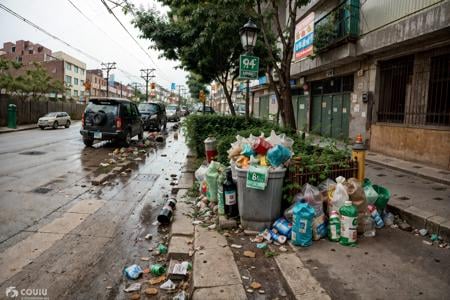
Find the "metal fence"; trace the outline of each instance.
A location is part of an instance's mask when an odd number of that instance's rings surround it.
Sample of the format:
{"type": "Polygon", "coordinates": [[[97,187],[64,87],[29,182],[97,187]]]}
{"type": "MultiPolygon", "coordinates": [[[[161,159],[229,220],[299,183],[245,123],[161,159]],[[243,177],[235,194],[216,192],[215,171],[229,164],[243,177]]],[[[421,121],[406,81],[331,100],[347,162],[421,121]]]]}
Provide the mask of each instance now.
{"type": "Polygon", "coordinates": [[[438,126],[450,126],[450,53],[449,53],[431,58],[430,75],[427,106],[426,117],[426,124],[438,126]]]}

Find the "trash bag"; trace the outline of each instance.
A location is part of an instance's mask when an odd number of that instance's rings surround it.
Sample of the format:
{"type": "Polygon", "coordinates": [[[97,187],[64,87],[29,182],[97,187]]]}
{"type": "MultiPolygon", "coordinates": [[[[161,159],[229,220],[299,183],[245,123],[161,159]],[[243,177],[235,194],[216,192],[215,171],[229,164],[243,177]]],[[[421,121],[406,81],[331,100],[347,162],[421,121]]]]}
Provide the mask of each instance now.
{"type": "Polygon", "coordinates": [[[202,182],[205,178],[206,173],[208,168],[206,165],[201,165],[194,173],[196,180],[202,182]]]}
{"type": "Polygon", "coordinates": [[[335,211],[339,212],[340,207],[344,205],[345,201],[349,201],[349,195],[348,197],[347,191],[344,185],[345,181],[345,177],[340,176],[336,178],[337,185],[336,183],[336,188],[333,194],[333,197],[331,201],[331,211],[335,211]]]}
{"type": "Polygon", "coordinates": [[[388,189],[380,185],[373,185],[373,189],[378,193],[378,197],[376,201],[375,202],[375,207],[376,205],[378,211],[380,212],[384,211],[389,200],[391,195],[388,189]]]}
{"type": "Polygon", "coordinates": [[[299,192],[301,193],[296,194],[293,199],[293,204],[288,208],[284,211],[284,216],[289,222],[293,222],[293,210],[297,202],[303,201],[307,201],[304,199],[303,193],[299,192]]]}
{"type": "Polygon", "coordinates": [[[331,211],[331,202],[334,191],[336,187],[336,183],[333,179],[328,178],[322,182],[318,185],[319,192],[321,193],[323,203],[325,204],[325,211],[326,211],[328,215],[331,211]]]}
{"type": "Polygon", "coordinates": [[[239,144],[238,144],[234,146],[228,150],[228,157],[233,160],[237,159],[237,158],[240,154],[242,151],[242,146],[239,144]]]}
{"type": "Polygon", "coordinates": [[[364,189],[365,196],[368,203],[369,204],[375,204],[376,201],[378,197],[378,193],[375,190],[371,184],[369,185],[365,185],[363,189],[364,189]]]}
{"type": "Polygon", "coordinates": [[[347,192],[352,203],[358,210],[358,225],[357,229],[358,233],[363,234],[364,232],[364,218],[366,214],[367,210],[367,206],[368,204],[365,195],[364,190],[359,181],[355,178],[350,178],[346,184],[347,188],[347,192]]]}
{"type": "Polygon", "coordinates": [[[315,212],[315,216],[317,217],[323,214],[323,205],[321,193],[320,193],[318,188],[307,183],[303,186],[302,190],[303,196],[304,194],[304,199],[308,202],[310,206],[314,208],[315,212]]]}
{"type": "Polygon", "coordinates": [[[280,166],[281,165],[290,159],[292,154],[290,150],[282,145],[276,145],[270,149],[267,153],[267,158],[271,166],[276,167],[280,166]]]}
{"type": "Polygon", "coordinates": [[[247,157],[249,157],[253,155],[256,155],[251,145],[247,143],[245,144],[243,144],[242,148],[241,155],[243,155],[247,157]]]}

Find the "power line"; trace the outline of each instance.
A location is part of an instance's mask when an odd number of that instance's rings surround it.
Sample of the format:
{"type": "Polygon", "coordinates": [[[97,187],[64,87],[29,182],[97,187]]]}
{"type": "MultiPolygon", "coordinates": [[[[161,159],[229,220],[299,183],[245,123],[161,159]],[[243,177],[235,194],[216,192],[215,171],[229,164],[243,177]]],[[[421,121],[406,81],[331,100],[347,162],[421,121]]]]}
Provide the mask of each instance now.
{"type": "MultiPolygon", "coordinates": [[[[163,76],[159,76],[163,79],[168,82],[171,82],[167,79],[163,77],[167,77],[157,65],[153,59],[148,53],[140,44],[135,38],[128,30],[120,20],[114,13],[110,7],[108,5],[105,0],[101,0],[101,1],[108,11],[109,13],[113,15],[113,16],[121,26],[127,33],[132,39],[146,55],[148,57],[155,67],[157,67],[163,76]]],[[[121,5],[120,4],[110,1],[111,2],[115,4],[117,6],[121,5]]]]}
{"type": "Polygon", "coordinates": [[[142,64],[144,64],[144,62],[142,61],[137,57],[127,48],[123,47],[123,45],[114,40],[108,33],[99,26],[90,18],[78,7],[70,0],[67,0],[80,14],[92,24],[100,31],[104,34],[113,42],[124,50],[129,52],[134,58],[142,64]]]}
{"type": "MultiPolygon", "coordinates": [[[[62,43],[68,47],[93,60],[100,64],[103,62],[99,59],[76,47],[63,40],[57,36],[51,33],[22,16],[0,3],[0,8],[24,22],[45,34],[58,41],[62,43]]],[[[139,78],[139,77],[119,68],[116,68],[130,79],[132,79],[129,77],[139,78]]]]}

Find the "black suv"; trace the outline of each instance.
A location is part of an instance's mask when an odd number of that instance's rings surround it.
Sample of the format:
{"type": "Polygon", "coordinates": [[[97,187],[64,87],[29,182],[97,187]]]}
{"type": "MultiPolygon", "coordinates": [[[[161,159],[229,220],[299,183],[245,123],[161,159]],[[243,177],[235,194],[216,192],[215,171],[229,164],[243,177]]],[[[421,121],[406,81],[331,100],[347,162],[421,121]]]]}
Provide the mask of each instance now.
{"type": "Polygon", "coordinates": [[[161,128],[166,129],[167,120],[165,106],[161,103],[149,102],[151,103],[141,103],[138,105],[138,109],[141,115],[143,123],[144,129],[148,130],[155,129],[160,132],[161,128]]]}
{"type": "Polygon", "coordinates": [[[83,137],[84,144],[87,146],[92,146],[94,140],[110,140],[120,142],[128,147],[132,138],[137,134],[139,139],[143,139],[143,126],[140,114],[136,105],[132,102],[126,99],[116,98],[97,98],[90,100],[82,117],[82,128],[80,132],[83,137]]]}

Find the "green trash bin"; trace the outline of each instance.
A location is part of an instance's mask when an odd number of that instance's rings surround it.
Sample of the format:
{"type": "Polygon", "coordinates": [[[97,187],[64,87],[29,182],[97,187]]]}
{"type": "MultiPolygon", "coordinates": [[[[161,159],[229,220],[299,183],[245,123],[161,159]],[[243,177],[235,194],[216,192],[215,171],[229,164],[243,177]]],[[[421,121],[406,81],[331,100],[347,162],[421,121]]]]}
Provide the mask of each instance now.
{"type": "Polygon", "coordinates": [[[380,212],[384,211],[389,200],[391,195],[389,191],[389,190],[382,186],[378,185],[372,185],[373,189],[378,193],[378,197],[376,201],[375,200],[375,205],[377,208],[378,212],[380,212]]]}
{"type": "Polygon", "coordinates": [[[15,104],[9,104],[8,107],[8,119],[7,117],[8,123],[8,128],[16,128],[16,119],[17,115],[16,114],[17,108],[15,104]]]}

